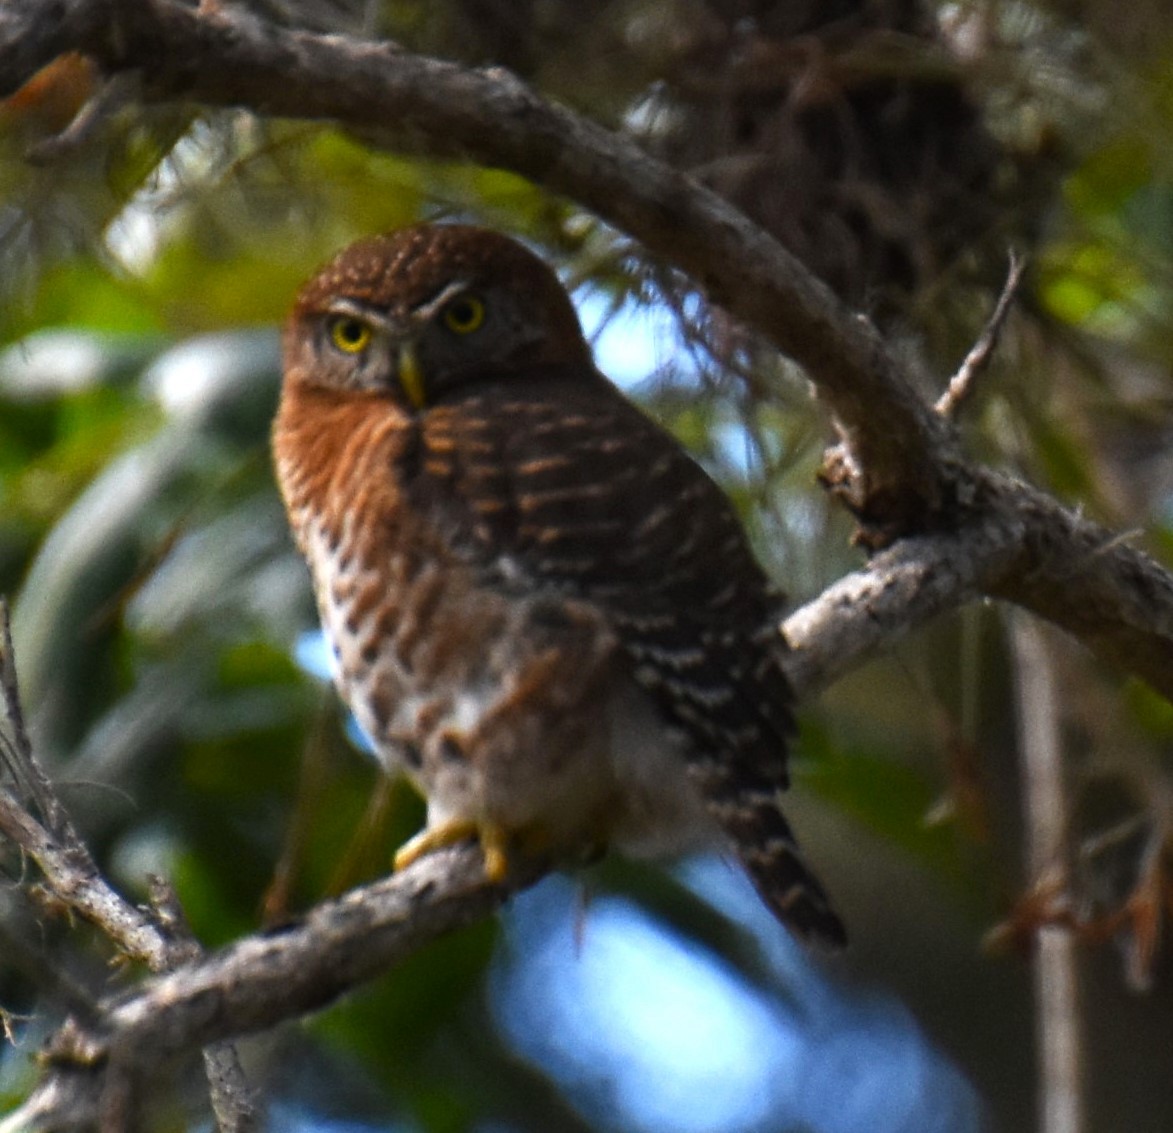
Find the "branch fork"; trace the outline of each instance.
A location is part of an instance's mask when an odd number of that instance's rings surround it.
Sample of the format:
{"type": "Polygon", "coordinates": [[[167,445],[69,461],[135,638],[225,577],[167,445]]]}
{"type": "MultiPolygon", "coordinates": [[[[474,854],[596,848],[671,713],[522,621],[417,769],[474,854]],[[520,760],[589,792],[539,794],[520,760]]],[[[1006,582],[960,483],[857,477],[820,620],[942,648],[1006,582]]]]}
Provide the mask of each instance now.
{"type": "MultiPolygon", "coordinates": [[[[965,459],[953,422],[995,346],[1022,269],[1016,262],[992,320],[935,406],[927,404],[868,319],[853,315],[783,247],[689,175],[649,158],[635,143],[542,99],[515,78],[497,70],[473,71],[386,45],[268,26],[237,8],[161,0],[10,0],[0,8],[0,95],[15,89],[62,52],[78,50],[111,76],[139,74],[145,98],[232,107],[312,121],[336,121],[384,148],[463,159],[514,172],[572,198],[699,282],[712,299],[804,367],[840,434],[824,468],[824,480],[857,516],[871,560],[792,615],[781,628],[793,647],[788,673],[800,695],[811,695],[892,639],[971,599],[996,596],[1064,627],[1102,658],[1173,699],[1173,576],[1144,554],[1034,488],[965,459]]],[[[430,855],[402,873],[312,910],[302,922],[276,933],[251,937],[211,956],[198,956],[172,925],[127,903],[100,878],[25,748],[14,677],[8,712],[13,739],[2,751],[19,795],[0,790],[0,831],[37,863],[51,892],[159,974],[126,996],[100,1004],[100,1026],[76,1024],[24,1114],[32,1128],[48,1113],[93,1115],[96,1088],[108,1129],[129,1116],[121,1074],[321,1006],[443,932],[484,916],[538,874],[488,884],[476,848],[464,845],[430,855]],[[84,1072],[62,1076],[65,1061],[84,1072]]]]}

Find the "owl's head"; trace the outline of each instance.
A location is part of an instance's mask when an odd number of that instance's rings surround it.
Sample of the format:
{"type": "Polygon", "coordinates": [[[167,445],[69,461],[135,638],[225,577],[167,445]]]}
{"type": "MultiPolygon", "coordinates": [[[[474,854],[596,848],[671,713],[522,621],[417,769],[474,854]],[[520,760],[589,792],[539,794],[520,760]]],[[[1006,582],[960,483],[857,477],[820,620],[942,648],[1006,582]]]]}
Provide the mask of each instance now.
{"type": "Polygon", "coordinates": [[[569,297],[552,270],[520,244],[493,231],[465,225],[420,225],[360,241],[346,248],[302,288],[283,334],[286,377],[338,389],[382,391],[420,410],[451,391],[481,381],[531,375],[545,368],[569,366],[588,375],[592,370],[590,352],[569,297]]]}

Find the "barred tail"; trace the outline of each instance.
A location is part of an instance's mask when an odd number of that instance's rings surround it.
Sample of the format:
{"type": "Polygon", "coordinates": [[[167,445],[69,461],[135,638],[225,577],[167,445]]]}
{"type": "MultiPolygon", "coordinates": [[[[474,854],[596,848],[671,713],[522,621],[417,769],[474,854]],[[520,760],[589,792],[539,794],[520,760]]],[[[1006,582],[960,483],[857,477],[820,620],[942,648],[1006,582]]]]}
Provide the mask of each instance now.
{"type": "Polygon", "coordinates": [[[727,834],[762,898],[778,918],[804,940],[839,948],[847,942],[846,928],[833,909],[824,888],[805,864],[793,833],[778,804],[778,791],[765,784],[736,784],[726,768],[696,762],[689,768],[704,794],[708,808],[727,834]]]}

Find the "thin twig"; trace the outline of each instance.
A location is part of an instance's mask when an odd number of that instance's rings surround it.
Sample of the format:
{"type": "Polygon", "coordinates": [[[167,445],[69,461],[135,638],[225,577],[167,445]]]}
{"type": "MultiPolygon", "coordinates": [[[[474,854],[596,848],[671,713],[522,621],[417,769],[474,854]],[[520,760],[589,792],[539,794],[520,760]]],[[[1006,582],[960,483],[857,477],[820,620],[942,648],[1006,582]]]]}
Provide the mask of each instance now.
{"type": "MultiPolygon", "coordinates": [[[[1066,849],[1068,823],[1059,726],[1059,696],[1052,662],[1040,622],[1016,610],[1010,624],[1018,693],[1018,740],[1022,773],[1027,865],[1032,887],[1065,893],[1069,882],[1066,849]]],[[[1085,1128],[1082,1093],[1082,1044],[1075,933],[1069,924],[1050,919],[1038,925],[1032,962],[1035,993],[1040,1133],[1080,1133],[1085,1128]]]]}
{"type": "Polygon", "coordinates": [[[29,163],[35,165],[48,164],[61,159],[90,142],[101,126],[130,101],[138,76],[123,72],[103,81],[70,122],[62,131],[38,142],[29,149],[25,156],[29,163]]]}
{"type": "MultiPolygon", "coordinates": [[[[252,1133],[261,1126],[263,1108],[261,1096],[250,1084],[243,1070],[234,1044],[228,1040],[208,1044],[203,1051],[203,1060],[213,1113],[220,1133],[252,1133]]],[[[167,880],[153,875],[149,880],[150,900],[158,921],[175,943],[176,948],[184,950],[193,963],[203,955],[203,951],[190,927],[177,894],[167,880]]]]}
{"type": "Polygon", "coordinates": [[[1021,281],[1025,260],[1012,250],[1009,254],[1009,267],[1007,279],[994,310],[979,337],[935,404],[935,411],[944,419],[954,419],[962,403],[970,395],[976,378],[988,363],[997,344],[1004,324],[1021,281]]]}
{"type": "MultiPolygon", "coordinates": [[[[6,600],[0,597],[0,689],[11,735],[0,733],[0,751],[19,791],[32,800],[45,823],[39,822],[8,789],[0,788],[0,832],[37,863],[53,896],[99,927],[123,953],[146,964],[155,972],[167,972],[198,959],[202,951],[187,925],[174,892],[161,881],[153,883],[154,915],[128,902],[105,880],[36,758],[25,726],[6,600]]],[[[205,1051],[205,1063],[213,1107],[222,1133],[248,1133],[259,1126],[259,1106],[230,1044],[216,1043],[205,1051]]],[[[101,1124],[117,1130],[133,1104],[133,1080],[114,1070],[101,1099],[101,1124]]]]}
{"type": "Polygon", "coordinates": [[[25,723],[12,639],[10,609],[6,598],[0,596],[0,687],[11,734],[5,737],[5,762],[19,790],[34,802],[41,817],[56,836],[78,840],[46,777],[33,757],[32,748],[25,723]]]}

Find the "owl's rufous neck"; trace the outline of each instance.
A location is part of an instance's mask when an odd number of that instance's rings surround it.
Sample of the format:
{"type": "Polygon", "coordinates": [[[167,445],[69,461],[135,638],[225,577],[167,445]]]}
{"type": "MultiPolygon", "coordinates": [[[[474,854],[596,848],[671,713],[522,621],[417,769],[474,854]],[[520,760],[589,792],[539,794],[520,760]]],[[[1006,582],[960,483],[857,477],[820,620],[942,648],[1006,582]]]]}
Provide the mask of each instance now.
{"type": "Polygon", "coordinates": [[[295,528],[308,506],[329,524],[332,519],[340,522],[343,513],[383,505],[394,508],[394,501],[369,498],[381,494],[395,494],[395,477],[388,475],[409,444],[413,428],[410,416],[392,400],[374,393],[335,390],[287,377],[273,429],[273,450],[279,484],[295,528]]]}

